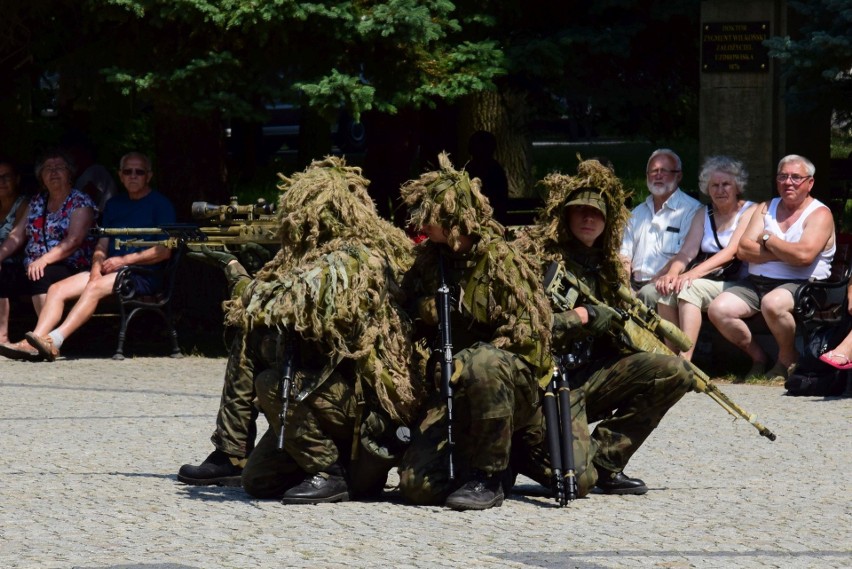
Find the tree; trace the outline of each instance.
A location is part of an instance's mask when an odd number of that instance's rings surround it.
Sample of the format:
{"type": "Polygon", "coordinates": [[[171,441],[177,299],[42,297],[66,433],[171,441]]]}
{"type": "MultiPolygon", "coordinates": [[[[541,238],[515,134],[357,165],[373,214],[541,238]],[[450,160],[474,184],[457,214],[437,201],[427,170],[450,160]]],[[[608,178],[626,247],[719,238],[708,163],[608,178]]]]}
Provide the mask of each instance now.
{"type": "Polygon", "coordinates": [[[505,56],[506,73],[495,80],[499,89],[498,98],[476,95],[468,102],[473,124],[463,122],[470,130],[498,128],[498,159],[507,166],[511,195],[531,195],[534,178],[544,174],[532,172],[530,165],[529,121],[534,117],[549,119],[554,125],[568,119],[570,131],[557,134],[574,138],[594,138],[601,131],[623,136],[640,136],[655,140],[681,136],[698,137],[697,95],[699,84],[699,0],[646,1],[610,0],[558,3],[542,0],[504,2],[460,2],[459,13],[468,37],[496,40],[505,56]]]}
{"type": "MultiPolygon", "coordinates": [[[[438,145],[460,149],[474,128],[498,129],[498,158],[507,165],[515,194],[528,193],[532,183],[527,126],[530,117],[540,114],[594,116],[595,125],[607,124],[620,131],[656,137],[693,128],[689,119],[697,90],[697,0],[602,0],[560,4],[544,0],[341,0],[333,2],[226,0],[33,0],[29,3],[8,2],[11,15],[24,15],[26,37],[48,38],[44,41],[24,43],[31,54],[30,78],[49,68],[60,72],[65,116],[77,116],[80,124],[107,116],[102,126],[119,142],[146,140],[157,157],[161,188],[173,198],[182,213],[193,199],[219,200],[225,195],[221,120],[263,121],[265,104],[275,101],[298,102],[311,111],[306,116],[331,121],[343,106],[354,116],[383,121],[387,133],[408,135],[408,127],[391,123],[411,118],[421,110],[457,120],[461,128],[447,141],[445,125],[422,119],[413,121],[423,131],[410,136],[441,141],[424,145],[416,139],[396,158],[403,163],[417,161],[409,155],[417,148],[438,145]],[[140,119],[153,128],[141,136],[140,119]],[[113,126],[125,121],[129,128],[113,126]]],[[[411,166],[404,164],[385,183],[391,189],[411,166]]],[[[380,160],[370,175],[383,171],[380,160]]],[[[390,136],[385,145],[397,151],[390,136]]]]}
{"type": "Polygon", "coordinates": [[[805,114],[817,108],[834,109],[836,122],[849,128],[852,124],[852,12],[848,0],[810,0],[806,2],[790,0],[787,5],[799,15],[788,20],[799,24],[792,35],[772,37],[764,43],[770,48],[770,56],[779,59],[789,87],[787,98],[791,109],[805,114]]]}

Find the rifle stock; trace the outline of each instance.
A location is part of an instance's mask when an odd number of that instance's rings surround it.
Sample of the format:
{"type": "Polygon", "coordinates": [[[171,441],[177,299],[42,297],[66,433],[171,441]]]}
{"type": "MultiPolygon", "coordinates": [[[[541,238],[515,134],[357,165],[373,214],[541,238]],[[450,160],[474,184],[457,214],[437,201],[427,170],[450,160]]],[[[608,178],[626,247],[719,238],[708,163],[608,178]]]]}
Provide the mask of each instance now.
{"type": "MultiPolygon", "coordinates": [[[[662,320],[656,312],[645,306],[621,285],[616,294],[630,305],[621,322],[614,321],[615,330],[611,330],[618,340],[627,343],[633,350],[668,355],[675,355],[663,340],[669,340],[679,346],[684,345],[688,348],[691,344],[682,331],[669,322],[662,320]]],[[[547,273],[545,280],[546,291],[556,307],[561,310],[567,310],[573,307],[566,302],[568,291],[572,288],[578,291],[580,296],[593,305],[605,304],[595,297],[587,286],[560,263],[553,263],[547,273]]],[[[743,418],[756,428],[761,435],[772,441],[776,440],[776,435],[758,421],[755,414],[749,413],[735,403],[712,383],[708,375],[690,361],[683,360],[693,373],[695,380],[694,391],[706,394],[735,418],[743,418]]]]}
{"type": "Polygon", "coordinates": [[[295,352],[294,345],[294,339],[290,337],[289,330],[279,333],[277,351],[280,355],[283,351],[283,357],[280,385],[280,395],[282,406],[279,415],[280,428],[278,436],[277,448],[280,452],[284,450],[284,440],[286,419],[289,403],[289,397],[293,381],[295,352]],[[283,350],[281,345],[283,343],[283,350]]]}

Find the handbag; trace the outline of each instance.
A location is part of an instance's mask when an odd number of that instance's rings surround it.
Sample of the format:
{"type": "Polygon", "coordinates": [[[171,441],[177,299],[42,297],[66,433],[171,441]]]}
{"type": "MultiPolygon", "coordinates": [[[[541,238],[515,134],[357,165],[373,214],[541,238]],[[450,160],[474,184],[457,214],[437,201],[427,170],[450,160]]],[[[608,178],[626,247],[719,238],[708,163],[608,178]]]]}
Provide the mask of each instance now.
{"type": "MultiPolygon", "coordinates": [[[[743,262],[735,257],[726,264],[715,269],[702,277],[710,280],[723,281],[734,280],[738,277],[743,262]]],[[[717,253],[699,251],[698,255],[689,264],[686,269],[688,271],[717,253]]],[[[724,248],[721,244],[718,238],[712,206],[708,207],[708,216],[715,241],[720,250],[724,248]]]]}

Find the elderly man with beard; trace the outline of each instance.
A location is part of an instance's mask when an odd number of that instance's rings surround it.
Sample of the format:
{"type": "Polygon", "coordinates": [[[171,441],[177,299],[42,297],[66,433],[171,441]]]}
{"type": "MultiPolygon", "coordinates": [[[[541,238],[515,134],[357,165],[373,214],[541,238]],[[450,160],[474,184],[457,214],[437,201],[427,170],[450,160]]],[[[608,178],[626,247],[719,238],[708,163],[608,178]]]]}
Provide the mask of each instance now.
{"type": "Polygon", "coordinates": [[[631,281],[632,288],[640,299],[650,308],[655,308],[660,295],[655,286],[656,279],[667,272],[673,258],[680,250],[688,232],[694,215],[701,206],[700,202],[684,193],[678,186],[682,178],[682,162],[678,155],[670,149],[657,149],[650,156],[646,170],[647,184],[650,194],[646,200],[632,211],[621,243],[620,254],[631,281]]]}

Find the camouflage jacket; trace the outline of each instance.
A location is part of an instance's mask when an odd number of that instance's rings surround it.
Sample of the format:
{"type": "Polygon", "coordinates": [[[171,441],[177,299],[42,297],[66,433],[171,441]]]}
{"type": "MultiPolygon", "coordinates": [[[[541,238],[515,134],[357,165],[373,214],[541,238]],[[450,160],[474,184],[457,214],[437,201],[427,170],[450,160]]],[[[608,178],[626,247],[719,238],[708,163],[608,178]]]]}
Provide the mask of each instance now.
{"type": "MultiPolygon", "coordinates": [[[[434,311],[434,297],[439,285],[438,257],[440,253],[443,257],[445,276],[452,292],[452,318],[453,350],[457,352],[479,342],[486,342],[521,357],[530,367],[537,378],[549,377],[553,368],[549,352],[549,330],[533,325],[530,315],[530,306],[518,302],[519,294],[527,299],[543,294],[540,285],[531,278],[522,277],[519,264],[524,262],[516,251],[500,238],[486,239],[477,242],[471,251],[463,254],[454,253],[446,246],[425,242],[418,246],[415,264],[403,279],[403,289],[409,296],[411,309],[418,313],[422,336],[430,341],[437,336],[437,314],[425,315],[422,306],[424,302],[434,311]],[[506,276],[500,280],[493,278],[496,271],[506,276]]],[[[545,326],[550,326],[548,313],[545,326]]],[[[542,298],[544,307],[548,303],[542,298]]]]}

